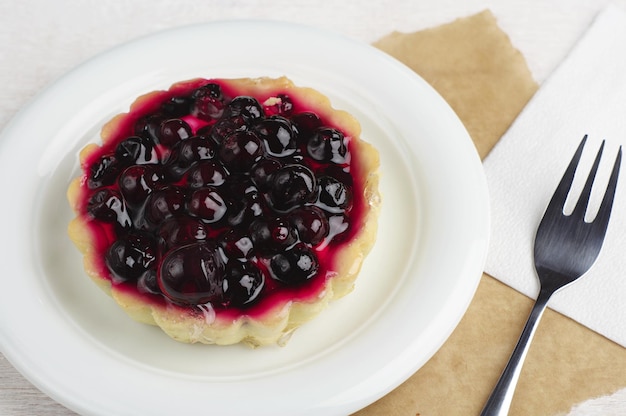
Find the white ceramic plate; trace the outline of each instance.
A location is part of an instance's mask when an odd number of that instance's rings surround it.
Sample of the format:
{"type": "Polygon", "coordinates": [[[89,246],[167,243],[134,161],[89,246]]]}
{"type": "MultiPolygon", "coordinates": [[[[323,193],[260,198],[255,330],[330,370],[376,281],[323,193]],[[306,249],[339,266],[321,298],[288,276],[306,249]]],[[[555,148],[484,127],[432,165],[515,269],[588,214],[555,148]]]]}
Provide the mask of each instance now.
{"type": "Polygon", "coordinates": [[[469,136],[455,114],[428,84],[402,65],[372,47],[329,33],[283,23],[240,21],[200,25],[164,32],[123,45],[81,65],[44,91],[10,123],[0,138],[0,188],[3,194],[0,206],[0,253],[3,269],[0,279],[0,347],[12,364],[40,389],[75,412],[97,415],[170,415],[174,414],[267,415],[344,415],[364,407],[389,392],[422,366],[442,345],[462,317],[477,287],[486,254],[488,234],[488,198],[482,167],[469,136]],[[193,77],[277,76],[285,74],[300,85],[315,87],[330,97],[335,106],[352,112],[363,123],[363,138],[380,149],[383,177],[380,185],[384,200],[377,243],[367,259],[355,291],[297,331],[287,346],[256,349],[178,344],[158,330],[132,321],[106,296],[84,275],[80,257],[65,233],[71,214],[64,195],[70,179],[78,174],[77,151],[89,141],[97,141],[99,128],[110,116],[126,110],[137,95],[193,77]]]}

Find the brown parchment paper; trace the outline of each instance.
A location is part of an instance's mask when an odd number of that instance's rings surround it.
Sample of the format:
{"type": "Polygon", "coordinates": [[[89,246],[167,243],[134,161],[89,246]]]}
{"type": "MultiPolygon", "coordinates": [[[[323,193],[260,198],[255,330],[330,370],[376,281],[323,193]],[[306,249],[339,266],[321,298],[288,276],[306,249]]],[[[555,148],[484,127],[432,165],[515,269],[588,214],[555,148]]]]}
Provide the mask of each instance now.
{"type": "MultiPolygon", "coordinates": [[[[482,158],[486,156],[538,88],[529,71],[522,55],[512,45],[507,35],[501,31],[491,11],[483,12],[439,27],[409,34],[393,33],[373,44],[408,65],[432,85],[448,102],[466,126],[482,158]]],[[[375,403],[355,414],[359,416],[391,416],[478,415],[512,352],[532,306],[533,301],[484,273],[476,294],[465,316],[446,343],[422,368],[399,387],[375,403]]],[[[519,381],[510,414],[523,416],[564,415],[574,405],[592,398],[609,394],[626,386],[626,349],[556,312],[547,310],[534,339],[519,381]]]]}

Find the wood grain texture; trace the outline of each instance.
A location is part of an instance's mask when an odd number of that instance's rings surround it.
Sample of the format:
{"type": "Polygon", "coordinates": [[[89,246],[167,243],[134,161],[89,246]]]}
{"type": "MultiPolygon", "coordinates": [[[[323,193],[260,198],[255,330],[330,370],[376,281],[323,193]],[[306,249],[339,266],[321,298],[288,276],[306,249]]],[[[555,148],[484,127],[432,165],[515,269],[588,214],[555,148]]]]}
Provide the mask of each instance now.
{"type": "Polygon", "coordinates": [[[0,355],[0,415],[7,416],[24,416],[28,415],[37,416],[41,415],[50,416],[70,416],[76,414],[55,401],[35,387],[18,372],[4,356],[0,355]]]}

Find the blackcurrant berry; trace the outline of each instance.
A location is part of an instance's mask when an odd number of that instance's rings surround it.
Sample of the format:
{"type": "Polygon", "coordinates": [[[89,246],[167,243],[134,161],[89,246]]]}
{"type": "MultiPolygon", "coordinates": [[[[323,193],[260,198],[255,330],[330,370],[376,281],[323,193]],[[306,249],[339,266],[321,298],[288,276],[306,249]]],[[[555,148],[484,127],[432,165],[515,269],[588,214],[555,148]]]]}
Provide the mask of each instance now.
{"type": "Polygon", "coordinates": [[[245,131],[236,132],[227,137],[221,144],[219,150],[219,155],[222,162],[230,172],[248,172],[255,163],[265,154],[263,145],[258,137],[254,133],[245,131]]]}
{"type": "Polygon", "coordinates": [[[134,281],[150,269],[156,267],[158,259],[157,254],[156,245],[153,239],[143,234],[129,234],[115,241],[107,251],[105,255],[105,262],[116,281],[121,282],[130,280],[134,281]]]}
{"type": "Polygon", "coordinates": [[[227,213],[227,205],[220,193],[215,187],[208,187],[200,188],[192,193],[188,205],[188,210],[191,215],[200,219],[206,223],[215,223],[221,220],[227,213]]]}
{"type": "Polygon", "coordinates": [[[289,215],[289,221],[296,227],[300,240],[315,246],[321,243],[329,234],[330,228],[326,214],[319,208],[315,206],[306,206],[292,211],[289,215]]]}
{"type": "Polygon", "coordinates": [[[224,99],[220,85],[213,83],[209,83],[195,90],[191,95],[193,102],[191,106],[191,114],[200,119],[209,121],[220,118],[224,111],[224,99]]]}
{"type": "Polygon", "coordinates": [[[163,174],[157,165],[134,165],[125,169],[120,175],[118,179],[118,186],[126,202],[133,207],[141,206],[152,192],[165,186],[165,183],[163,174]]]}
{"type": "Polygon", "coordinates": [[[100,157],[94,164],[90,166],[87,184],[90,189],[95,189],[113,184],[122,168],[115,155],[108,154],[100,157]]]}
{"type": "Polygon", "coordinates": [[[219,301],[222,297],[223,293],[224,265],[215,245],[210,242],[204,242],[177,247],[166,254],[158,270],[157,278],[160,289],[167,297],[176,303],[196,305],[219,301]]]}
{"type": "Polygon", "coordinates": [[[326,176],[319,177],[319,203],[321,207],[333,213],[342,213],[351,207],[352,203],[352,192],[345,184],[332,177],[326,176]]]}
{"type": "Polygon", "coordinates": [[[155,164],[159,163],[159,159],[154,141],[145,137],[135,136],[131,136],[119,143],[115,151],[116,158],[124,165],[147,164],[155,164]]]}
{"type": "Polygon", "coordinates": [[[283,252],[275,254],[270,260],[270,268],[273,278],[289,285],[296,285],[305,282],[316,274],[319,267],[318,260],[313,251],[304,243],[298,243],[293,247],[283,252]]]}
{"type": "Polygon", "coordinates": [[[258,298],[264,286],[264,280],[263,275],[259,269],[253,262],[233,260],[227,264],[223,284],[223,302],[225,306],[245,307],[254,303],[258,298]]]}
{"type": "Polygon", "coordinates": [[[112,223],[121,229],[127,230],[132,227],[132,221],[126,205],[123,199],[119,193],[111,189],[106,188],[97,191],[89,198],[87,205],[87,211],[92,217],[107,223],[112,223]]]}
{"type": "Polygon", "coordinates": [[[192,130],[188,123],[180,119],[175,118],[166,120],[161,123],[158,135],[159,143],[167,146],[171,146],[183,140],[189,139],[192,135],[192,130]]]}
{"type": "Polygon", "coordinates": [[[285,165],[269,176],[271,187],[268,192],[269,199],[273,207],[279,211],[288,211],[311,201],[315,197],[317,189],[317,185],[315,177],[312,171],[308,168],[302,165],[285,165]]]}
{"type": "Polygon", "coordinates": [[[294,131],[292,125],[286,118],[278,116],[264,119],[255,124],[253,130],[264,143],[267,153],[272,156],[281,157],[288,156],[296,152],[296,143],[294,131]]]}

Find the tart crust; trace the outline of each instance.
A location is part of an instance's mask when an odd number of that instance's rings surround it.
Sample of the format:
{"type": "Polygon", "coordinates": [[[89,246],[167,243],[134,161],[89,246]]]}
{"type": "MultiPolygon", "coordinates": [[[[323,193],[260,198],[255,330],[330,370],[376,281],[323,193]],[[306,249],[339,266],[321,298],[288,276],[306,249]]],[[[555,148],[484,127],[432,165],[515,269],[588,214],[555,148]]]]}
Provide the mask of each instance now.
{"type": "MultiPolygon", "coordinates": [[[[315,89],[295,86],[287,77],[273,78],[264,78],[219,80],[235,88],[241,95],[266,96],[278,90],[289,92],[331,125],[339,129],[352,140],[351,149],[360,167],[360,175],[365,175],[364,198],[367,205],[363,220],[363,225],[350,242],[340,247],[336,257],[335,274],[327,278],[323,288],[312,299],[293,301],[289,300],[278,302],[260,316],[253,317],[244,313],[234,319],[217,314],[208,306],[203,305],[199,310],[168,303],[147,302],[139,295],[112,284],[110,277],[102,272],[98,265],[96,245],[97,227],[81,215],[79,208],[85,177],[77,177],[71,183],[67,192],[69,203],[77,216],[68,225],[68,235],[83,255],[84,268],[87,274],[105,293],[109,294],[130,317],[139,322],[159,326],[169,337],[182,342],[227,345],[241,342],[253,347],[275,344],[285,345],[294,330],[320,313],[331,301],[342,297],[352,291],[363,262],[375,242],[381,199],[378,188],[379,182],[379,154],[373,146],[360,139],[361,128],[357,120],[347,112],[333,108],[328,98],[315,89]]],[[[102,128],[101,137],[103,143],[110,141],[119,124],[123,122],[128,113],[123,113],[114,117],[102,128]]],[[[137,98],[131,106],[131,112],[164,92],[155,91],[137,98]]],[[[85,166],[86,160],[100,148],[98,144],[88,144],[80,153],[81,166],[85,166]]],[[[170,89],[183,88],[185,84],[196,80],[175,83],[170,89]]]]}

